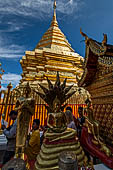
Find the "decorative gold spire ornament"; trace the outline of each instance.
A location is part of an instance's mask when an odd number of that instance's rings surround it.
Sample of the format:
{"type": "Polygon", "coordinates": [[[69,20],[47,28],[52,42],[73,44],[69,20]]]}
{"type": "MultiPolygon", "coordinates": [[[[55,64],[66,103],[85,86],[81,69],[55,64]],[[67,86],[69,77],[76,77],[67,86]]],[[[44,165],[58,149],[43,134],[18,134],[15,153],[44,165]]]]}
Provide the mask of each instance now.
{"type": "Polygon", "coordinates": [[[54,0],[54,4],[53,7],[54,11],[53,15],[53,19],[51,23],[51,27],[55,26],[58,27],[58,23],[56,19],[56,0],[54,0]]]}
{"type": "Polygon", "coordinates": [[[54,16],[56,16],[56,0],[54,0],[54,7],[53,5],[54,9],[54,16]]]}
{"type": "Polygon", "coordinates": [[[54,7],[53,5],[54,9],[54,16],[53,16],[56,21],[56,0],[54,2],[54,7]]]}

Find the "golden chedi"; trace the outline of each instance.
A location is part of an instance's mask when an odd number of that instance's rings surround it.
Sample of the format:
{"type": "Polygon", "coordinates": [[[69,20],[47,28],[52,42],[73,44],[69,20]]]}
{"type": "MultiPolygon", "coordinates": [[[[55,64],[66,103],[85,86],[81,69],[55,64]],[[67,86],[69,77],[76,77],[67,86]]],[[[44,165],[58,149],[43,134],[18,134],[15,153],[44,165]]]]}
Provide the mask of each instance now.
{"type": "Polygon", "coordinates": [[[63,33],[60,29],[58,25],[58,23],[56,19],[56,2],[55,0],[54,7],[54,13],[53,18],[51,24],[49,28],[44,34],[39,42],[33,51],[26,51],[25,56],[22,57],[22,60],[20,60],[20,63],[22,67],[23,73],[22,72],[22,77],[20,85],[21,88],[25,85],[28,80],[29,82],[31,87],[36,88],[37,88],[37,84],[40,83],[44,85],[44,86],[47,85],[46,78],[47,76],[51,81],[53,83],[55,83],[56,73],[58,71],[59,71],[62,83],[65,78],[69,79],[67,81],[67,85],[72,85],[74,82],[74,86],[78,86],[77,85],[76,75],[80,80],[80,78],[83,72],[83,68],[82,65],[84,58],[81,56],[73,50],[71,46],[63,33]]]}
{"type": "Polygon", "coordinates": [[[60,82],[59,74],[57,71],[57,78],[54,86],[49,79],[47,79],[48,83],[48,89],[41,85],[40,86],[42,89],[44,93],[39,93],[41,92],[36,91],[37,95],[38,93],[42,99],[47,103],[48,115],[48,119],[47,124],[49,128],[47,130],[44,135],[44,139],[39,155],[37,156],[37,160],[35,164],[35,166],[36,170],[58,170],[58,160],[59,156],[62,151],[73,151],[77,157],[79,167],[83,165],[86,158],[83,150],[80,144],[76,138],[77,137],[77,133],[74,129],[67,128],[67,123],[65,114],[62,110],[64,109],[65,105],[63,105],[64,102],[75,93],[75,91],[69,92],[69,91],[72,87],[73,86],[66,87],[66,78],[63,83],[62,85],[60,82]]]}

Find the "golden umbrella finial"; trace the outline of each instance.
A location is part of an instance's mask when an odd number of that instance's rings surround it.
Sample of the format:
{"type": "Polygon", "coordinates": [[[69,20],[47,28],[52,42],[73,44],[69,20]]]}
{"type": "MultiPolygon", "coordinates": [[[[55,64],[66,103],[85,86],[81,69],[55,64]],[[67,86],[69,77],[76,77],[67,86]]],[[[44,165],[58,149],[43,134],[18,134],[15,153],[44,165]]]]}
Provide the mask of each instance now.
{"type": "Polygon", "coordinates": [[[53,4],[54,12],[54,16],[56,20],[56,0],[54,0],[54,6],[53,4]]]}
{"type": "Polygon", "coordinates": [[[52,26],[57,26],[58,28],[58,24],[56,18],[56,0],[54,0],[53,9],[54,7],[53,21],[52,19],[51,26],[54,27],[52,26]]]}
{"type": "Polygon", "coordinates": [[[55,10],[56,8],[56,0],[54,0],[54,6],[53,6],[55,10]]]}

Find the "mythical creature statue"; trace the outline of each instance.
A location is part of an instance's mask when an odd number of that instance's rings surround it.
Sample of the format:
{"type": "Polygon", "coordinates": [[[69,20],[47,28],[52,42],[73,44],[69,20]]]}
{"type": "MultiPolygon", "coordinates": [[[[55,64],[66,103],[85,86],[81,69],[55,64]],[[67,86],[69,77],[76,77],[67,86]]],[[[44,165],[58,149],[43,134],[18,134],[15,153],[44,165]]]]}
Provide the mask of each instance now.
{"type": "Polygon", "coordinates": [[[35,101],[34,99],[30,97],[31,89],[29,85],[29,83],[27,83],[24,88],[24,91],[23,96],[25,97],[22,97],[18,98],[16,103],[15,110],[18,111],[17,123],[17,127],[16,144],[16,155],[17,159],[18,157],[23,159],[24,154],[24,150],[26,142],[26,140],[28,132],[29,124],[31,116],[35,113],[35,101]]]}
{"type": "Polygon", "coordinates": [[[60,83],[59,72],[57,72],[57,78],[55,83],[54,86],[48,78],[47,77],[48,85],[49,89],[48,89],[40,84],[39,85],[45,94],[41,93],[40,92],[35,90],[35,91],[48,105],[46,107],[48,111],[48,122],[47,120],[48,125],[52,130],[56,132],[56,131],[60,132],[65,130],[67,128],[66,117],[64,113],[63,112],[64,108],[66,105],[67,104],[63,105],[64,102],[76,92],[74,91],[73,91],[69,93],[70,89],[74,86],[72,85],[66,88],[66,78],[63,83],[63,84],[60,83]]]}
{"type": "Polygon", "coordinates": [[[77,158],[79,166],[83,165],[83,163],[86,158],[84,153],[77,139],[77,134],[76,130],[69,128],[67,128],[67,122],[65,113],[63,111],[66,104],[64,105],[63,103],[76,92],[76,90],[69,92],[69,91],[73,86],[66,87],[66,78],[62,84],[61,85],[59,74],[59,72],[57,72],[56,81],[54,85],[51,82],[47,77],[48,85],[48,90],[45,86],[39,85],[43,91],[45,93],[39,93],[41,92],[35,90],[38,95],[47,103],[48,115],[48,119],[47,124],[49,128],[48,127],[45,133],[44,132],[44,137],[43,144],[42,144],[40,152],[37,157],[37,162],[36,160],[35,166],[36,170],[55,170],[59,169],[58,165],[59,155],[62,151],[73,151],[77,158]]]}

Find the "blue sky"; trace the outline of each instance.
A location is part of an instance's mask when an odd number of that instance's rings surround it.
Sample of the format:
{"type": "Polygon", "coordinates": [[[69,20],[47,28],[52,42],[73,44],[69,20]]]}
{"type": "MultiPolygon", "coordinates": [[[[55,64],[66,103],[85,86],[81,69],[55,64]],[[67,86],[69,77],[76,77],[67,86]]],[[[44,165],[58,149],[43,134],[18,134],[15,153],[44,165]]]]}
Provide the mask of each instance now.
{"type": "MultiPolygon", "coordinates": [[[[12,83],[14,87],[18,84],[21,77],[22,70],[21,66],[19,62],[26,50],[33,50],[36,45],[49,27],[52,19],[53,11],[53,0],[0,0],[0,62],[2,63],[2,67],[5,71],[2,82],[2,89],[4,89],[9,82],[13,82],[12,83]]],[[[80,26],[83,32],[85,32],[88,36],[97,40],[101,42],[103,38],[103,33],[107,33],[108,37],[108,43],[113,45],[113,0],[57,0],[57,19],[60,28],[67,38],[73,49],[78,53],[84,57],[85,53],[85,43],[81,40],[85,39],[80,35],[80,26]]]]}

